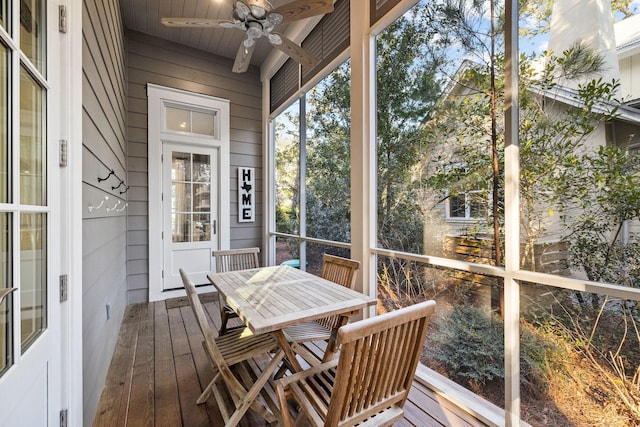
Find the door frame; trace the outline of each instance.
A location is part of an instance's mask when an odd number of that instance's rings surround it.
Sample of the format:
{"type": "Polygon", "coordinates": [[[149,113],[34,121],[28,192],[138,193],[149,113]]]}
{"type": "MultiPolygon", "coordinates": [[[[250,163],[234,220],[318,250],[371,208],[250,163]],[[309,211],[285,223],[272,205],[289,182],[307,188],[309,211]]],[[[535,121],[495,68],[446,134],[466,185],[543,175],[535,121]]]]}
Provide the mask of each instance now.
{"type": "Polygon", "coordinates": [[[219,172],[218,185],[218,210],[219,214],[218,229],[219,248],[229,248],[230,238],[230,109],[229,100],[147,83],[148,111],[148,164],[149,262],[149,301],[157,301],[185,295],[184,289],[163,291],[162,267],[163,269],[162,214],[162,147],[164,141],[175,143],[181,140],[180,133],[165,131],[164,110],[166,105],[182,105],[188,108],[214,110],[218,118],[219,132],[213,137],[199,137],[189,134],[188,139],[191,145],[197,144],[219,149],[218,163],[217,168],[219,172]]]}

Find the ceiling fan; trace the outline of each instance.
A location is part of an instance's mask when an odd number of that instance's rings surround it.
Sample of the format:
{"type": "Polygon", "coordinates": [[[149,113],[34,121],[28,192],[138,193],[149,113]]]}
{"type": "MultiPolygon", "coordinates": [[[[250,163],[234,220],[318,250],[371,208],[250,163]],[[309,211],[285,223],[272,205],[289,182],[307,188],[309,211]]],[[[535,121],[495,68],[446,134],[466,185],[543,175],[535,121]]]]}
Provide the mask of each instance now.
{"type": "Polygon", "coordinates": [[[239,47],[232,71],[238,73],[245,72],[248,68],[253,51],[255,47],[256,39],[265,36],[272,45],[306,67],[312,67],[317,63],[317,59],[307,51],[283,35],[273,31],[275,26],[323,14],[331,13],[333,9],[333,0],[296,0],[273,9],[268,0],[234,0],[232,20],[199,18],[161,18],[162,24],[172,27],[209,28],[236,28],[246,32],[246,37],[239,47]]]}

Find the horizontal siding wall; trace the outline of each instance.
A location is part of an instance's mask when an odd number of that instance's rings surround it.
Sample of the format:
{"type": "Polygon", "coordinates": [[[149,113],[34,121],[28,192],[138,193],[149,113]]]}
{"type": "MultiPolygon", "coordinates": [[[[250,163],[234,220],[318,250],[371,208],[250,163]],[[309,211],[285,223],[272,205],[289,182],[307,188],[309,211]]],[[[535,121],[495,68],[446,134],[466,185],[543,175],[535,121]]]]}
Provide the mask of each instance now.
{"type": "Polygon", "coordinates": [[[91,425],[117,340],[121,322],[127,304],[126,243],[126,193],[120,194],[126,183],[115,189],[126,176],[126,75],[124,37],[119,0],[84,0],[83,5],[83,160],[83,383],[84,425],[91,425]]]}
{"type": "Polygon", "coordinates": [[[148,181],[147,98],[146,87],[148,83],[224,98],[230,101],[230,197],[231,207],[230,212],[221,212],[222,215],[229,215],[231,227],[231,248],[251,246],[262,246],[262,171],[261,86],[258,69],[252,66],[247,73],[237,74],[231,72],[233,61],[198,50],[136,32],[127,31],[128,97],[128,172],[127,179],[130,185],[128,216],[127,251],[129,303],[148,301],[149,268],[161,269],[161,266],[149,266],[148,243],[148,181]],[[237,219],[237,170],[239,166],[256,168],[256,223],[239,223],[237,219]]]}

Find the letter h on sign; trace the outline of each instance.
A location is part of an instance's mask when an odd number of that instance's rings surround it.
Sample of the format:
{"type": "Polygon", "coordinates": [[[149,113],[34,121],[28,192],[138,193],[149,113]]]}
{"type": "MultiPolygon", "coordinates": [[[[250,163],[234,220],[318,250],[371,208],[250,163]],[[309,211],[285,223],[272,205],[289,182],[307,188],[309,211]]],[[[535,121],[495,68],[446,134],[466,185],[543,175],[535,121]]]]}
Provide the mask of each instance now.
{"type": "Polygon", "coordinates": [[[250,168],[238,167],[238,222],[255,222],[255,172],[254,168],[250,168]]]}

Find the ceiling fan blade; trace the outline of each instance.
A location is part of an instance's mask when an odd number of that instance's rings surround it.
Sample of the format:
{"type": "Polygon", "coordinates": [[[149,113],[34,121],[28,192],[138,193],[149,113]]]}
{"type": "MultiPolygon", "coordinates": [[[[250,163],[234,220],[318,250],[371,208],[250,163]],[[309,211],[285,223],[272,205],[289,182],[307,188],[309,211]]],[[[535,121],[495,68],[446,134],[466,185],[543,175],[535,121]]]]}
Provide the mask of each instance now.
{"type": "Polygon", "coordinates": [[[255,48],[255,40],[254,43],[248,47],[245,46],[244,42],[241,43],[237,52],[234,63],[232,71],[235,73],[241,73],[246,72],[250,64],[251,57],[255,48]]]}
{"type": "Polygon", "coordinates": [[[268,12],[271,10],[271,6],[272,7],[270,2],[266,0],[243,0],[243,4],[244,3],[251,8],[251,7],[255,6],[259,8],[261,8],[265,11],[268,12]]]}
{"type": "Polygon", "coordinates": [[[307,51],[301,47],[296,44],[292,41],[281,34],[273,32],[272,34],[280,37],[282,43],[274,43],[272,40],[272,45],[303,65],[305,67],[311,68],[318,63],[318,59],[316,58],[307,51]]]}
{"type": "Polygon", "coordinates": [[[232,28],[236,27],[236,23],[233,21],[221,19],[193,18],[161,18],[161,23],[166,26],[171,27],[181,27],[204,28],[232,28]]]}
{"type": "Polygon", "coordinates": [[[283,23],[288,23],[292,21],[308,18],[313,16],[331,13],[334,9],[333,0],[296,0],[291,3],[285,4],[272,10],[270,14],[277,13],[283,17],[283,23]]]}

